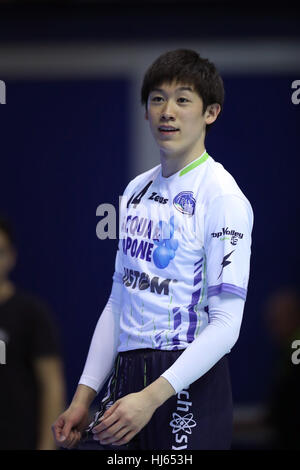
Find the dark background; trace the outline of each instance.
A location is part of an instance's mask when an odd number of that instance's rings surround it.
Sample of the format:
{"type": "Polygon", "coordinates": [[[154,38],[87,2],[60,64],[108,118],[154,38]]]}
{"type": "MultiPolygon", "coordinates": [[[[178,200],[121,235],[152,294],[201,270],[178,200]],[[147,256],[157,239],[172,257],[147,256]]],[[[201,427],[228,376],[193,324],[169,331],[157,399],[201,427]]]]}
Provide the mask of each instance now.
{"type": "MultiPolygon", "coordinates": [[[[74,80],[16,79],[3,75],[0,69],[0,79],[5,80],[7,89],[7,104],[0,107],[0,212],[10,217],[16,229],[19,253],[18,264],[13,277],[18,285],[39,295],[49,303],[61,328],[68,394],[70,400],[82,371],[93,329],[110,293],[117,240],[99,241],[96,236],[96,207],[107,201],[116,206],[129,177],[128,163],[130,158],[129,128],[132,117],[128,78],[119,76],[74,80]]],[[[223,74],[226,93],[224,112],[207,137],[207,151],[233,175],[253,206],[254,214],[253,249],[248,296],[240,338],[230,357],[235,403],[261,403],[268,397],[274,352],[264,320],[263,305],[269,294],[285,285],[299,286],[299,196],[299,174],[298,170],[300,107],[291,102],[291,83],[300,76],[282,70],[266,74],[223,74]]],[[[0,45],[10,44],[69,43],[75,40],[126,41],[163,41],[178,37],[198,39],[231,39],[237,42],[244,38],[299,39],[300,34],[298,10],[288,1],[284,6],[247,2],[241,6],[232,2],[189,2],[177,3],[165,1],[137,4],[130,2],[74,2],[46,3],[5,2],[0,5],[0,45]]]]}

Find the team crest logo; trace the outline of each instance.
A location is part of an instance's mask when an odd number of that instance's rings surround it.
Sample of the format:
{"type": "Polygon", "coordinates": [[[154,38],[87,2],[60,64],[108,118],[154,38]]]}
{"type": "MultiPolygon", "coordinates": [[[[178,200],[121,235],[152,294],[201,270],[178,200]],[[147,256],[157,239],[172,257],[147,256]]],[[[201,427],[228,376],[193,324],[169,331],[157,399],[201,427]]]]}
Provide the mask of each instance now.
{"type": "Polygon", "coordinates": [[[176,209],[180,212],[187,215],[191,216],[194,214],[196,201],[194,197],[193,196],[193,192],[189,191],[183,191],[176,195],[173,201],[173,204],[176,209]]]}

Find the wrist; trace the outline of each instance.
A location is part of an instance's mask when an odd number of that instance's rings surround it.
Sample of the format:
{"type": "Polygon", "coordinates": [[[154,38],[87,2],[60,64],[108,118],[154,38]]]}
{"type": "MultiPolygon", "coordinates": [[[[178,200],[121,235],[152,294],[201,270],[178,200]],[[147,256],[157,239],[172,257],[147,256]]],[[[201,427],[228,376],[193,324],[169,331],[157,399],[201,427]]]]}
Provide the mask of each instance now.
{"type": "Polygon", "coordinates": [[[73,398],[70,406],[77,406],[79,405],[88,408],[94,399],[97,394],[95,390],[88,386],[81,384],[79,384],[77,388],[73,398]]]}
{"type": "Polygon", "coordinates": [[[155,409],[162,405],[164,402],[176,393],[174,389],[170,383],[164,377],[160,376],[160,377],[144,389],[142,391],[147,397],[151,404],[155,409]]]}

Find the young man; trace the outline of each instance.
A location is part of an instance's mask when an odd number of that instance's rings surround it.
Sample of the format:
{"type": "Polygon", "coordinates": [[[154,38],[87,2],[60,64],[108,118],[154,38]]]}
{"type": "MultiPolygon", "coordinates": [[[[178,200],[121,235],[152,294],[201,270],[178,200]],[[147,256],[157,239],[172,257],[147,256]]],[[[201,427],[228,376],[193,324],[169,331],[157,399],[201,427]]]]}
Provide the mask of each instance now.
{"type": "Polygon", "coordinates": [[[248,284],[253,216],[251,206],[230,174],[205,151],[205,134],[221,112],[224,96],[223,82],[214,65],[191,50],[176,50],[165,53],[156,60],[145,74],[141,94],[151,131],[159,147],[161,164],[133,179],[125,189],[121,213],[122,225],[111,295],[95,329],[85,367],[71,405],[54,423],[53,430],[57,443],[70,449],[80,442],[79,449],[230,449],[232,427],[232,395],[226,355],[238,339],[248,284]],[[109,382],[100,409],[86,433],[82,432],[87,423],[89,405],[109,377],[109,382]]]}

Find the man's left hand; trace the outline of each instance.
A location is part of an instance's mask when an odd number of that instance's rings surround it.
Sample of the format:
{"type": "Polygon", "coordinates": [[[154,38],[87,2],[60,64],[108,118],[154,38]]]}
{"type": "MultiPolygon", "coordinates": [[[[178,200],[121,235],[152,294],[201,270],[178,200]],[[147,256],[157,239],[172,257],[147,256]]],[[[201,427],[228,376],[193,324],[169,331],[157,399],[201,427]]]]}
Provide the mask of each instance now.
{"type": "Polygon", "coordinates": [[[104,414],[100,420],[101,421],[93,430],[94,436],[94,440],[99,440],[101,444],[105,445],[109,444],[116,445],[120,445],[127,444],[150,420],[157,407],[145,392],[144,390],[140,391],[140,392],[128,394],[115,402],[104,414]]]}

